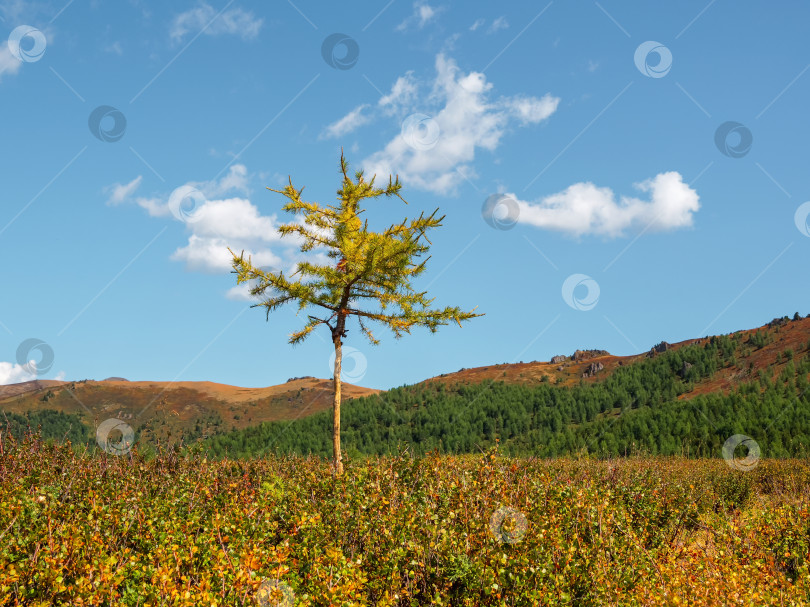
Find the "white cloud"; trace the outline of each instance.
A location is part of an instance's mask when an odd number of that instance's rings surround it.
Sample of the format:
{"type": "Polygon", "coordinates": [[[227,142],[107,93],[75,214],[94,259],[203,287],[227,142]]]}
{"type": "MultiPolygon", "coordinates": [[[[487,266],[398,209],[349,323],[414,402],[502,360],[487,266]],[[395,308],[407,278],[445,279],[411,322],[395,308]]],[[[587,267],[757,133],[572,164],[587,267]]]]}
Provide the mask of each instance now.
{"type": "Polygon", "coordinates": [[[247,169],[244,165],[238,164],[234,164],[229,167],[229,172],[219,181],[214,181],[192,182],[189,184],[200,190],[207,197],[212,198],[222,196],[233,191],[238,191],[247,194],[249,193],[247,169]]]}
{"type": "MultiPolygon", "coordinates": [[[[492,34],[510,27],[507,19],[505,16],[501,16],[496,18],[486,30],[486,34],[492,34]]],[[[484,18],[479,18],[469,27],[469,31],[476,31],[485,25],[486,21],[484,18]]]]}
{"type": "Polygon", "coordinates": [[[361,126],[371,121],[371,117],[362,113],[369,107],[368,104],[362,104],[351,111],[346,115],[340,119],[326,127],[319,137],[320,139],[331,138],[337,138],[352,132],[361,126]]]}
{"type": "Polygon", "coordinates": [[[5,362],[0,362],[0,385],[6,385],[36,380],[36,373],[32,373],[28,365],[22,365],[5,362]]]}
{"type": "MultiPolygon", "coordinates": [[[[237,253],[244,251],[258,267],[275,267],[287,271],[292,269],[299,258],[293,250],[301,243],[299,239],[289,236],[282,239],[278,229],[279,223],[275,215],[265,217],[246,196],[249,192],[247,168],[242,164],[231,165],[229,172],[218,180],[185,183],[204,195],[198,207],[193,209],[193,219],[185,224],[189,233],[187,243],[175,250],[170,259],[183,262],[187,270],[209,273],[229,273],[232,268],[232,259],[228,247],[237,253]],[[245,196],[233,196],[236,192],[245,196]]],[[[136,197],[135,194],[143,179],[139,176],[128,183],[112,185],[104,189],[108,194],[108,204],[136,203],[143,208],[152,216],[171,217],[172,213],[169,207],[169,195],[152,198],[136,197]]],[[[231,289],[226,295],[231,298],[248,298],[247,289],[231,289]]]]}
{"type": "Polygon", "coordinates": [[[623,195],[617,203],[614,191],[606,187],[600,188],[589,182],[573,184],[561,192],[548,196],[537,202],[523,202],[512,194],[507,194],[516,200],[519,208],[518,222],[542,228],[564,232],[577,236],[592,234],[616,237],[631,229],[642,229],[662,231],[688,227],[693,224],[693,216],[700,208],[698,193],[683,182],[681,174],[673,171],[658,174],[653,178],[634,185],[637,190],[649,194],[649,201],[623,195]]]}
{"type": "MultiPolygon", "coordinates": [[[[377,108],[387,115],[393,115],[404,117],[404,112],[411,108],[416,100],[418,91],[418,83],[414,77],[412,71],[408,71],[405,75],[397,78],[389,93],[380,98],[377,103],[377,108]]],[[[374,109],[368,104],[361,104],[336,121],[326,127],[318,138],[336,138],[347,134],[373,121],[374,117],[369,111],[374,109]]]]}
{"type": "Polygon", "coordinates": [[[547,94],[541,98],[520,96],[509,99],[504,102],[505,106],[511,109],[514,116],[520,120],[523,125],[531,124],[535,124],[547,119],[557,110],[560,99],[547,94]]]}
{"type": "Polygon", "coordinates": [[[255,298],[250,293],[250,285],[246,283],[242,283],[244,284],[232,286],[225,294],[225,298],[235,301],[255,301],[255,298]]]}
{"type": "Polygon", "coordinates": [[[419,22],[419,27],[421,28],[431,20],[436,14],[436,10],[432,7],[426,4],[419,4],[417,7],[419,22]]]}
{"type": "Polygon", "coordinates": [[[11,75],[15,75],[19,70],[22,64],[23,63],[13,56],[9,50],[7,41],[3,41],[2,45],[0,45],[0,82],[4,76],[11,75]]]}
{"type": "Polygon", "coordinates": [[[380,98],[377,105],[389,113],[400,113],[402,109],[411,105],[415,100],[418,88],[418,84],[415,79],[412,71],[408,71],[405,75],[398,78],[392,87],[390,93],[380,98]]]}
{"type": "Polygon", "coordinates": [[[150,216],[155,217],[168,217],[171,213],[167,203],[163,200],[159,198],[149,198],[137,197],[134,202],[147,211],[150,216]]]}
{"type": "MultiPolygon", "coordinates": [[[[142,181],[142,175],[125,184],[116,183],[103,189],[108,195],[107,204],[113,206],[129,202],[133,202],[147,211],[150,216],[157,217],[166,217],[171,215],[171,211],[168,205],[168,198],[153,197],[149,198],[141,197],[133,197],[133,195],[140,186],[142,181]]],[[[239,191],[246,194],[249,192],[247,170],[245,166],[240,164],[234,164],[229,168],[229,172],[219,181],[190,182],[187,184],[198,190],[207,198],[217,198],[234,191],[239,191]]]]}
{"type": "Polygon", "coordinates": [[[421,1],[416,1],[413,6],[413,13],[396,27],[396,31],[404,31],[414,24],[420,29],[434,19],[439,13],[441,9],[431,6],[425,2],[421,1]]]}
{"type": "Polygon", "coordinates": [[[501,16],[496,18],[490,26],[487,31],[487,33],[491,34],[509,27],[509,24],[505,16],[501,16]]]}
{"type": "MultiPolygon", "coordinates": [[[[279,244],[281,239],[275,217],[262,216],[257,208],[248,200],[240,197],[220,200],[207,200],[195,213],[195,221],[188,224],[192,232],[187,245],[176,250],[171,259],[185,262],[188,269],[216,273],[231,270],[231,256],[226,248],[230,247],[236,252],[243,250],[252,255],[255,263],[261,266],[283,264],[278,255],[269,249],[269,245],[279,244]]],[[[288,238],[286,242],[294,242],[288,238]]]]}
{"type": "Polygon", "coordinates": [[[165,217],[171,214],[166,202],[158,198],[133,197],[133,195],[141,185],[142,181],[142,177],[140,175],[128,183],[124,184],[117,183],[104,188],[104,192],[108,194],[107,204],[110,206],[116,206],[125,203],[133,202],[147,211],[150,216],[157,217],[165,217]]]}
{"type": "Polygon", "coordinates": [[[142,177],[140,175],[125,185],[117,183],[104,189],[109,193],[107,204],[115,206],[128,200],[131,196],[138,188],[142,181],[142,177]]]}
{"type": "Polygon", "coordinates": [[[409,100],[409,107],[401,106],[406,112],[431,114],[432,126],[439,133],[434,146],[411,147],[400,132],[384,148],[365,159],[362,164],[368,174],[386,176],[397,173],[408,185],[444,194],[451,194],[465,178],[470,179],[476,175],[471,165],[477,148],[494,151],[512,121],[516,120],[521,125],[535,124],[552,116],[560,100],[550,95],[539,98],[527,96],[505,97],[493,101],[488,98],[493,87],[481,72],[462,73],[453,60],[439,54],[436,59],[436,74],[430,93],[421,97],[422,105],[416,107],[416,85],[409,87],[397,80],[400,95],[395,95],[393,89],[390,96],[409,100]]]}
{"type": "Polygon", "coordinates": [[[180,42],[187,34],[202,31],[207,35],[215,36],[225,34],[235,35],[246,41],[256,38],[263,23],[263,19],[257,18],[252,12],[237,8],[224,11],[220,14],[209,4],[201,2],[199,6],[176,16],[171,27],[170,36],[173,42],[180,42]]]}

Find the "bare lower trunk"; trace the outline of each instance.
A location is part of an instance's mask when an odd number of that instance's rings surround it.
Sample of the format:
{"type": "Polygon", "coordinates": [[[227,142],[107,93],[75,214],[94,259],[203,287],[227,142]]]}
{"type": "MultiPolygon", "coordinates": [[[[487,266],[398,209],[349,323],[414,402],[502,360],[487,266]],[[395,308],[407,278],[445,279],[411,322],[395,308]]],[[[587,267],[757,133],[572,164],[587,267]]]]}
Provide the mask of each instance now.
{"type": "Polygon", "coordinates": [[[340,427],[341,384],[342,349],[340,337],[334,340],[335,352],[334,377],[333,425],[333,447],[334,459],[333,464],[335,476],[340,476],[343,472],[343,466],[341,456],[340,427]]]}

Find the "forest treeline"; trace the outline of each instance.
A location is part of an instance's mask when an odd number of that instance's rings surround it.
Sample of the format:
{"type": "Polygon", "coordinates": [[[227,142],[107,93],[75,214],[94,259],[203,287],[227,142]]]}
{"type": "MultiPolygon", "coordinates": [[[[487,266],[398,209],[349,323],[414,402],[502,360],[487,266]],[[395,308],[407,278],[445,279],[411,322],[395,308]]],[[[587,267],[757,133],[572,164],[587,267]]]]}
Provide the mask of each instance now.
{"type": "Polygon", "coordinates": [[[44,439],[51,441],[61,441],[68,440],[74,444],[86,443],[91,435],[91,430],[83,421],[80,416],[73,414],[67,414],[49,409],[29,411],[24,414],[5,412],[0,412],[0,431],[12,435],[18,440],[26,433],[39,431],[44,439]]]}
{"type": "MultiPolygon", "coordinates": [[[[747,356],[773,342],[779,327],[770,330],[716,337],[617,368],[612,374],[597,382],[582,381],[576,386],[510,384],[500,381],[451,385],[435,382],[400,387],[378,394],[344,402],[342,414],[342,442],[348,456],[395,454],[406,448],[415,455],[435,451],[458,454],[479,452],[497,444],[506,455],[551,457],[583,453],[606,455],[645,453],[665,455],[719,456],[724,442],[735,433],[753,437],[765,457],[806,456],[810,450],[810,393],[807,389],[810,370],[810,343],[780,352],[768,367],[756,369],[747,356]],[[722,369],[736,377],[736,387],[729,392],[714,391],[704,394],[690,394],[699,382],[710,380],[722,369]]],[[[248,457],[272,453],[331,455],[331,410],[289,422],[271,422],[209,437],[186,436],[184,449],[213,456],[248,457]]],[[[93,429],[78,416],[42,410],[23,415],[6,414],[1,429],[18,437],[28,431],[39,431],[48,441],[68,439],[75,445],[95,445],[93,429]]],[[[142,444],[139,449],[149,451],[155,446],[142,444]]]]}
{"type": "MultiPolygon", "coordinates": [[[[585,452],[602,455],[618,455],[642,452],[665,455],[719,456],[724,442],[734,434],[744,434],[755,439],[765,457],[804,456],[810,443],[810,395],[807,390],[810,359],[807,343],[799,353],[787,348],[769,368],[754,370],[752,363],[739,362],[741,355],[771,343],[772,333],[713,337],[703,343],[674,350],[619,368],[603,381],[564,388],[546,383],[533,386],[490,381],[475,385],[447,385],[436,382],[400,387],[381,394],[351,400],[344,405],[342,415],[342,441],[349,456],[395,454],[407,446],[411,453],[422,454],[435,450],[444,453],[470,453],[493,446],[498,440],[502,452],[512,455],[560,456],[585,452]],[[696,383],[731,367],[741,380],[730,394],[716,392],[679,399],[694,389],[696,383]]],[[[257,456],[267,452],[330,455],[331,412],[324,412],[292,422],[273,422],[213,437],[196,447],[213,456],[257,456]]]]}

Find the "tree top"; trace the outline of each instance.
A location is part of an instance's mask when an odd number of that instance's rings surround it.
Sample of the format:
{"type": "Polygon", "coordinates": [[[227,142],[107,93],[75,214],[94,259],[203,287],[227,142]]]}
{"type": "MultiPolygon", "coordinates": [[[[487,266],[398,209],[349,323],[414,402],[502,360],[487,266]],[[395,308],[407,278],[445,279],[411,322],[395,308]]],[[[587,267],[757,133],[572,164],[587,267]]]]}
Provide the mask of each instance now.
{"type": "Polygon", "coordinates": [[[266,189],[283,194],[288,200],[281,209],[295,216],[295,220],[279,227],[281,237],[295,237],[300,243],[300,251],[314,253],[299,263],[294,273],[286,277],[283,272],[266,271],[253,265],[250,257],[232,252],[237,284],[254,281],[250,294],[266,298],[253,307],[266,307],[267,314],[288,303],[297,304],[299,312],[310,309],[320,310],[319,314],[309,314],[304,328],[290,335],[290,343],[296,344],[304,340],[319,324],[327,325],[335,341],[345,337],[347,318],[356,316],[362,332],[372,344],[379,343],[368,326],[370,321],[386,326],[398,338],[415,326],[428,328],[432,332],[453,321],[458,324],[481,315],[463,311],[458,307],[431,308],[433,301],[425,291],[416,291],[411,282],[425,271],[430,243],[427,232],[440,226],[444,216],[438,217],[438,210],[391,225],[382,232],[373,232],[361,215],[366,211],[361,207],[362,200],[381,197],[398,198],[407,204],[400,194],[401,186],[398,176],[390,177],[385,187],[375,186],[376,175],[367,181],[362,170],[350,175],[349,166],[341,150],[340,167],[342,181],[337,193],[337,204],[327,206],[302,199],[303,187],[297,190],[290,179],[284,190],[266,189]]]}

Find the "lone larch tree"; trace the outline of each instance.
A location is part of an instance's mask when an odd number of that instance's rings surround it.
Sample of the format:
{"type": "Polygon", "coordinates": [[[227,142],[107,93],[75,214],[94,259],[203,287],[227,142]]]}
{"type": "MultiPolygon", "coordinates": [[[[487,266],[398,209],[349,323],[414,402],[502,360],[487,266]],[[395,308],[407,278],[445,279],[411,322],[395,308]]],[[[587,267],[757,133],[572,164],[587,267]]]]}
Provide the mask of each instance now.
{"type": "Polygon", "coordinates": [[[303,220],[282,225],[278,229],[282,236],[298,235],[303,253],[324,251],[333,262],[320,264],[310,260],[301,261],[289,278],[281,271],[267,271],[253,265],[250,257],[231,251],[237,284],[253,281],[250,293],[264,299],[252,307],[266,307],[268,321],[271,312],[288,303],[296,303],[299,312],[312,310],[304,327],[290,335],[289,342],[294,345],[304,341],[319,325],[328,328],[335,351],[333,417],[333,474],[342,475],[340,429],[342,343],[347,333],[347,322],[352,315],[357,318],[360,330],[373,345],[379,344],[368,325],[374,321],[391,330],[397,339],[415,327],[426,327],[432,332],[451,322],[461,323],[482,314],[462,311],[459,307],[432,308],[426,292],[415,291],[410,281],[424,272],[430,243],[426,232],[440,226],[444,216],[437,218],[438,208],[428,216],[421,212],[418,218],[392,225],[382,232],[369,230],[368,220],[361,220],[361,201],[382,196],[398,198],[407,204],[400,194],[401,185],[398,176],[383,188],[375,187],[375,177],[366,182],[363,171],[356,172],[353,179],[349,176],[348,164],[341,151],[340,166],[342,184],[337,193],[338,205],[323,205],[302,200],[303,188],[296,190],[291,181],[283,190],[267,189],[284,195],[289,200],[282,208],[287,212],[302,216],[303,220]]]}

